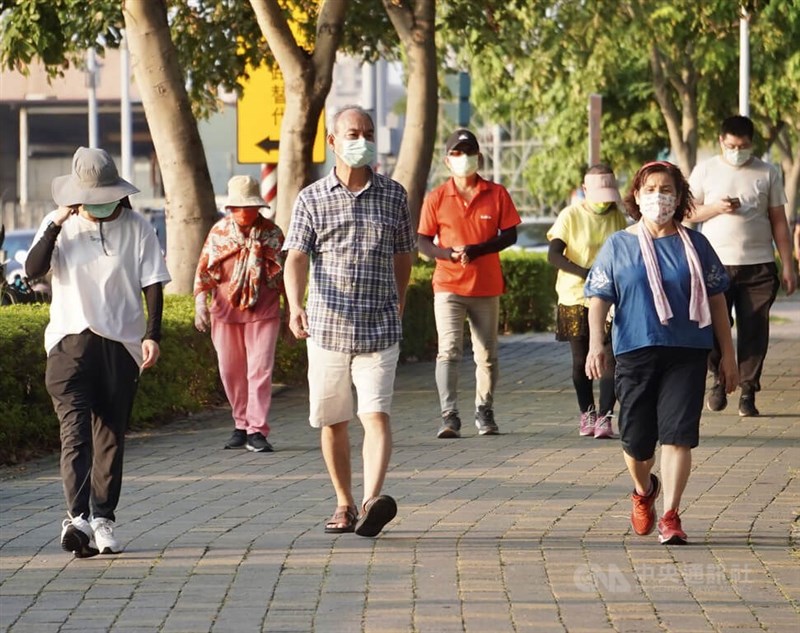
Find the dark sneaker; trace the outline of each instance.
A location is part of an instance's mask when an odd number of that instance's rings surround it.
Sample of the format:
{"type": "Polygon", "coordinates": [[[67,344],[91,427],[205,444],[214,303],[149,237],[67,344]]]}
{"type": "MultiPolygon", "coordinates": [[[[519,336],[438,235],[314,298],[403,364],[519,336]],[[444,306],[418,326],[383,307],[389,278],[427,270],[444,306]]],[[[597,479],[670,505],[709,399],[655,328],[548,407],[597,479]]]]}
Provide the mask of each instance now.
{"type": "Polygon", "coordinates": [[[66,519],[62,522],[61,541],[61,546],[64,551],[72,552],[78,558],[86,558],[98,555],[99,551],[95,542],[94,533],[91,526],[88,521],[81,516],[66,519]]]}
{"type": "Polygon", "coordinates": [[[224,448],[229,449],[243,448],[247,441],[247,434],[245,430],[235,429],[232,433],[224,448]]]}
{"type": "Polygon", "coordinates": [[[760,415],[759,411],[756,407],[754,394],[745,394],[740,397],[738,409],[739,416],[744,417],[756,417],[760,415]]]}
{"type": "Polygon", "coordinates": [[[437,433],[437,438],[442,439],[460,438],[461,421],[456,411],[451,411],[444,415],[442,423],[437,433]]]}
{"type": "Polygon", "coordinates": [[[709,410],[714,411],[723,411],[727,406],[727,396],[724,387],[720,384],[715,382],[711,389],[706,403],[709,410]]]}
{"type": "Polygon", "coordinates": [[[686,534],[682,529],[681,520],[676,510],[670,510],[664,514],[658,523],[658,530],[660,543],[668,545],[683,545],[687,543],[688,538],[686,534]]]}
{"type": "Polygon", "coordinates": [[[494,419],[493,409],[481,404],[476,412],[475,418],[475,422],[479,435],[494,435],[499,434],[499,429],[494,419]]]}
{"type": "Polygon", "coordinates": [[[640,495],[634,490],[631,496],[632,502],[631,524],[635,533],[642,536],[650,534],[654,529],[656,522],[655,502],[660,492],[660,482],[656,475],[650,473],[651,487],[650,493],[646,495],[640,495]]]}
{"type": "Polygon", "coordinates": [[[258,432],[247,436],[246,445],[247,450],[254,452],[273,452],[274,450],[272,446],[262,434],[258,432]]]}

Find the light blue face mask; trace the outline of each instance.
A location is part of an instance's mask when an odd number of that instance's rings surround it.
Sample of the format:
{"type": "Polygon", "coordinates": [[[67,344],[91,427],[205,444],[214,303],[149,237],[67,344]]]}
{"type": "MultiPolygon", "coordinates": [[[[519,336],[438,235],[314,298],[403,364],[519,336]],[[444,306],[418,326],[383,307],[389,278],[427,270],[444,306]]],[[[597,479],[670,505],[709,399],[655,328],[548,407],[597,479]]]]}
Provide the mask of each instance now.
{"type": "Polygon", "coordinates": [[[339,155],[342,160],[349,166],[353,168],[358,168],[363,167],[372,163],[375,157],[375,143],[367,140],[363,136],[356,139],[346,139],[342,141],[342,151],[339,155]]]}
{"type": "Polygon", "coordinates": [[[107,203],[99,204],[84,204],[83,207],[89,214],[98,219],[104,219],[113,214],[119,204],[119,200],[107,203]]]}

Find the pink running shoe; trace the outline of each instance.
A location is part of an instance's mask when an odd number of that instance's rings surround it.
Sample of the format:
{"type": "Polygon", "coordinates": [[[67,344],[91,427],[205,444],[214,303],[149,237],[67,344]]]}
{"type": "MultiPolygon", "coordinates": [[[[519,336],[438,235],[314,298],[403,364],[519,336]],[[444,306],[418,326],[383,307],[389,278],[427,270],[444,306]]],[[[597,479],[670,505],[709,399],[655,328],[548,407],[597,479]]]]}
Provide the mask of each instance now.
{"type": "Polygon", "coordinates": [[[594,405],[591,405],[586,412],[582,413],[580,419],[579,435],[583,436],[595,436],[595,427],[597,416],[594,405]]]}
{"type": "Polygon", "coordinates": [[[610,410],[604,415],[598,418],[597,419],[594,428],[594,439],[610,439],[614,437],[612,422],[612,414],[610,410]]]}

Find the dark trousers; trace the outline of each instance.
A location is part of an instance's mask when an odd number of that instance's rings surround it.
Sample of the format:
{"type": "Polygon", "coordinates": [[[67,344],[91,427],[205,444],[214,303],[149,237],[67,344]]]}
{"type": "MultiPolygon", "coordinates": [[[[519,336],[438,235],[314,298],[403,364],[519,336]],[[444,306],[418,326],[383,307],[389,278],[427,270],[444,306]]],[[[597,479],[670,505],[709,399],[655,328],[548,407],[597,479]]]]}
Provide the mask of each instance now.
{"type": "MultiPolygon", "coordinates": [[[[593,381],[586,376],[585,366],[589,348],[589,337],[575,337],[569,339],[573,361],[572,372],[572,379],[581,413],[586,412],[595,402],[593,391],[593,381]]],[[[609,336],[605,341],[606,367],[599,381],[599,408],[596,413],[601,416],[613,411],[616,401],[614,382],[615,361],[609,336]]]]}
{"type": "MultiPolygon", "coordinates": [[[[730,279],[730,285],[725,294],[729,316],[734,309],[736,317],[737,357],[740,380],[739,385],[743,394],[751,394],[761,389],[760,379],[769,342],[769,311],[775,299],[780,283],[775,262],[768,263],[725,267],[730,279]]],[[[708,367],[716,379],[721,356],[718,342],[715,338],[714,348],[709,356],[708,367]]]]}
{"type": "Polygon", "coordinates": [[[100,517],[115,520],[115,512],[120,496],[123,466],[124,440],[138,383],[139,371],[137,364],[121,343],[109,340],[86,330],[82,333],[65,337],[49,352],[46,370],[46,387],[51,397],[60,424],[61,444],[61,474],[67,507],[71,516],[100,517]]]}

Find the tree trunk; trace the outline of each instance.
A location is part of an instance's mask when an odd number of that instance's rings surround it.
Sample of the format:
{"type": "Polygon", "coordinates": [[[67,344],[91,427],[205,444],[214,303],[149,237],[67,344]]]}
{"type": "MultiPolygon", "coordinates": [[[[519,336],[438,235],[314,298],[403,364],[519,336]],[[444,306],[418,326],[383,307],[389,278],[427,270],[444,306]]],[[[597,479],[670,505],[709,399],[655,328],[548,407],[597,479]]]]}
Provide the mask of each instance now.
{"type": "Polygon", "coordinates": [[[283,75],[285,95],[285,109],[282,121],[279,152],[276,222],[284,231],[288,230],[294,202],[301,188],[309,183],[313,147],[318,121],[331,85],[336,52],[341,38],[348,0],[322,0],[318,17],[314,50],[310,55],[297,44],[278,0],[250,0],[262,33],[283,75]]]}
{"type": "Polygon", "coordinates": [[[651,48],[650,64],[654,94],[667,127],[672,152],[675,157],[676,164],[687,177],[695,166],[698,140],[697,133],[697,114],[696,91],[692,86],[675,85],[679,83],[673,80],[671,86],[666,71],[666,62],[654,44],[651,48]],[[682,109],[677,108],[670,91],[670,86],[680,95],[682,109]]]}
{"type": "Polygon", "coordinates": [[[413,227],[417,227],[430,169],[436,138],[438,107],[437,57],[435,43],[435,0],[383,0],[385,8],[406,52],[408,78],[407,87],[407,105],[405,125],[397,162],[392,176],[406,188],[413,227]]]}
{"type": "Polygon", "coordinates": [[[779,152],[784,178],[784,186],[787,199],[787,203],[785,211],[790,227],[793,225],[793,221],[798,220],[800,200],[800,146],[793,154],[791,136],[789,130],[784,126],[775,141],[775,145],[779,152]]]}
{"type": "Polygon", "coordinates": [[[140,94],[161,170],[166,195],[167,263],[172,279],[166,290],[174,294],[191,294],[196,266],[207,233],[216,218],[216,208],[213,189],[197,124],[192,112],[167,21],[165,0],[129,1],[123,3],[125,26],[134,74],[140,94]]]}

